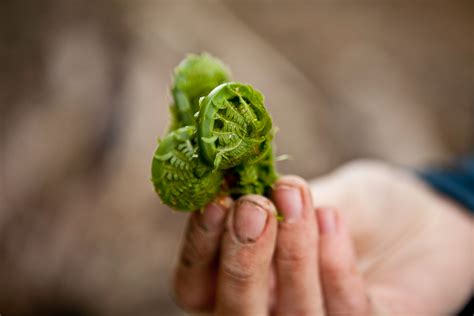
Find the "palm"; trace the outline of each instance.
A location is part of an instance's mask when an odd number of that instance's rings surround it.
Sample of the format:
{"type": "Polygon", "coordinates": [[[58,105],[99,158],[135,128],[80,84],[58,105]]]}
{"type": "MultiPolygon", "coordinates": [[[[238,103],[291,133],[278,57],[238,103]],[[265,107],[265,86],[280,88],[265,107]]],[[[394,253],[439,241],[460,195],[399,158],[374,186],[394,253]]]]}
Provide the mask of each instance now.
{"type": "Polygon", "coordinates": [[[371,162],[353,164],[312,183],[312,191],[315,205],[332,206],[340,210],[347,221],[351,230],[358,259],[358,267],[363,275],[374,304],[391,313],[404,314],[408,311],[427,315],[452,313],[470,291],[465,278],[470,269],[469,256],[471,235],[469,221],[465,221],[457,208],[428,191],[417,179],[400,170],[371,162]]]}

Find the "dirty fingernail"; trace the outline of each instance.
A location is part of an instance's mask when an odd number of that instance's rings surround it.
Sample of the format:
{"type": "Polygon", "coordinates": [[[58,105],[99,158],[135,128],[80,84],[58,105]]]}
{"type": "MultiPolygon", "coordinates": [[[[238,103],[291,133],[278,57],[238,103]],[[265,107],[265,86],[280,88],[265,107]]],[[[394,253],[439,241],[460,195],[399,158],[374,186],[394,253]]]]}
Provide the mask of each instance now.
{"type": "Polygon", "coordinates": [[[243,243],[248,243],[255,242],[258,238],[263,232],[267,222],[268,214],[263,208],[255,203],[245,200],[240,203],[235,211],[234,218],[234,228],[238,239],[243,243]]]}

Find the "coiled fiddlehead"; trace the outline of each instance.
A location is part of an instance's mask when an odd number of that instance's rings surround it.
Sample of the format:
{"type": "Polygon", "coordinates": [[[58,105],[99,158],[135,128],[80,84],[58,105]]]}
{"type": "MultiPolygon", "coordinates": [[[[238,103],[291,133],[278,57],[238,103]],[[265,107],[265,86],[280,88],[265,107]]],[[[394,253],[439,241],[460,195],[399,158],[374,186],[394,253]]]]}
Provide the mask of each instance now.
{"type": "Polygon", "coordinates": [[[195,127],[187,126],[171,132],[161,141],[160,145],[154,154],[152,166],[152,180],[155,185],[155,190],[160,196],[163,202],[176,209],[188,211],[198,209],[205,205],[219,192],[223,178],[222,173],[210,168],[199,159],[197,146],[193,143],[195,139],[196,131],[195,127]]]}
{"type": "Polygon", "coordinates": [[[203,156],[214,168],[227,169],[244,163],[251,164],[261,160],[270,149],[272,121],[264,106],[262,94],[248,85],[233,82],[220,85],[201,101],[198,121],[199,143],[203,156]]]}
{"type": "Polygon", "coordinates": [[[174,102],[170,108],[173,121],[168,135],[161,141],[152,161],[152,181],[158,194],[164,203],[178,210],[191,211],[199,209],[206,205],[221,191],[234,197],[246,194],[267,194],[277,175],[275,169],[271,142],[273,137],[272,120],[264,105],[264,100],[262,94],[248,85],[234,82],[229,84],[229,73],[226,67],[218,60],[206,54],[188,56],[176,69],[172,93],[174,102]]]}
{"type": "Polygon", "coordinates": [[[207,54],[196,55],[191,54],[176,67],[174,77],[174,83],[172,89],[172,93],[174,100],[174,105],[172,105],[172,112],[174,115],[174,128],[190,125],[195,125],[194,115],[199,109],[199,99],[203,96],[205,96],[212,90],[221,83],[228,82],[230,77],[228,68],[220,61],[207,54]]]}

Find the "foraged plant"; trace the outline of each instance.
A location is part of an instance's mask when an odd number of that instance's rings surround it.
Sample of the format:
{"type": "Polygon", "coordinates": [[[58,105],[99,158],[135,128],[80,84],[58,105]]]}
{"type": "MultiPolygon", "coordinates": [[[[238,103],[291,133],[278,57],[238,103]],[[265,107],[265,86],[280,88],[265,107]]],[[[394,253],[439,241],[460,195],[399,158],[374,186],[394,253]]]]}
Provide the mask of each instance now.
{"type": "Polygon", "coordinates": [[[249,85],[238,83],[227,83],[218,86],[207,96],[201,100],[198,118],[199,142],[203,157],[216,168],[227,169],[244,163],[251,164],[262,159],[270,148],[272,121],[263,103],[263,96],[249,85]]]}
{"type": "Polygon", "coordinates": [[[152,166],[152,180],[155,185],[155,188],[164,203],[176,209],[183,210],[193,210],[198,209],[209,202],[219,191],[223,178],[222,173],[209,167],[198,156],[199,149],[195,142],[196,140],[196,128],[193,126],[185,126],[169,133],[161,142],[154,155],[152,166]]]}
{"type": "Polygon", "coordinates": [[[271,117],[264,105],[264,98],[262,94],[249,85],[236,82],[228,82],[229,72],[221,62],[207,54],[188,56],[176,69],[172,90],[173,102],[170,108],[172,119],[171,131],[160,141],[152,162],[152,181],[156,191],[164,203],[177,210],[192,211],[202,208],[220,193],[229,194],[235,197],[245,194],[266,194],[277,177],[275,168],[272,141],[274,132],[271,117]]]}
{"type": "Polygon", "coordinates": [[[207,94],[217,86],[222,83],[230,81],[230,73],[226,66],[220,61],[205,53],[200,55],[190,55],[181,62],[175,69],[174,80],[173,86],[171,90],[174,101],[174,104],[170,107],[174,117],[172,129],[188,125],[195,125],[195,120],[194,115],[199,109],[199,99],[207,94]]]}

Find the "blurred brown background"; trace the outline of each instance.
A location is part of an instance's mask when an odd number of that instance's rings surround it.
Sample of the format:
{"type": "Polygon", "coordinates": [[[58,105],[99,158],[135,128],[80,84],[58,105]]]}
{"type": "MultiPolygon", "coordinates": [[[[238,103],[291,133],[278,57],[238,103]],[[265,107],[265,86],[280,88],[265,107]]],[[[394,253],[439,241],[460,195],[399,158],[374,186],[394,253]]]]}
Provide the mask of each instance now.
{"type": "Polygon", "coordinates": [[[0,8],[0,314],[8,315],[181,315],[169,296],[168,283],[186,215],[171,212],[159,203],[149,180],[150,162],[157,138],[167,127],[170,77],[174,66],[189,52],[206,51],[222,59],[231,67],[235,79],[253,84],[266,95],[266,102],[280,131],[277,137],[278,153],[290,154],[294,159],[279,164],[281,173],[297,173],[309,179],[328,171],[349,160],[361,157],[373,157],[412,167],[444,162],[474,149],[474,3],[470,1],[384,1],[236,0],[220,1],[70,0],[3,0],[0,8]]]}

